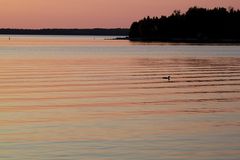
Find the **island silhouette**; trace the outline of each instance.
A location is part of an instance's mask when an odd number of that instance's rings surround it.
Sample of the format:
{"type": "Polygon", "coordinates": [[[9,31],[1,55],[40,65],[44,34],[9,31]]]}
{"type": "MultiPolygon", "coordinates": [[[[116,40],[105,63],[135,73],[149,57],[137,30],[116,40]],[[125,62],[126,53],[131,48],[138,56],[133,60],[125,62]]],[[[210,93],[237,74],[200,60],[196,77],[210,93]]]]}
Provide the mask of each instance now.
{"type": "Polygon", "coordinates": [[[15,35],[112,35],[121,36],[125,36],[129,34],[129,29],[125,28],[114,28],[110,29],[104,28],[83,29],[44,29],[15,29],[7,28],[3,28],[1,29],[0,30],[0,34],[15,35]]]}
{"type": "Polygon", "coordinates": [[[199,43],[204,42],[208,43],[215,42],[219,43],[223,42],[238,43],[240,42],[240,10],[236,10],[230,6],[228,9],[224,8],[217,8],[211,9],[195,7],[191,7],[185,13],[181,13],[179,10],[175,10],[170,16],[152,17],[154,18],[147,17],[137,22],[133,22],[130,28],[129,37],[130,41],[152,41],[175,42],[195,42],[199,43]]]}

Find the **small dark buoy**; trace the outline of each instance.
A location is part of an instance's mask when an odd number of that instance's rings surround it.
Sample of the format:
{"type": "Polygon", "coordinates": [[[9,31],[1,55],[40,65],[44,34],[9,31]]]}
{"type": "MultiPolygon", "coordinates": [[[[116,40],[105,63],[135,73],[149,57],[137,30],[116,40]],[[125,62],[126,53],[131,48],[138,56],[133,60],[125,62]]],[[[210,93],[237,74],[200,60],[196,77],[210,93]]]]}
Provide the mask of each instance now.
{"type": "Polygon", "coordinates": [[[166,76],[168,77],[162,77],[163,79],[167,79],[169,82],[171,80],[171,76],[166,76]]]}

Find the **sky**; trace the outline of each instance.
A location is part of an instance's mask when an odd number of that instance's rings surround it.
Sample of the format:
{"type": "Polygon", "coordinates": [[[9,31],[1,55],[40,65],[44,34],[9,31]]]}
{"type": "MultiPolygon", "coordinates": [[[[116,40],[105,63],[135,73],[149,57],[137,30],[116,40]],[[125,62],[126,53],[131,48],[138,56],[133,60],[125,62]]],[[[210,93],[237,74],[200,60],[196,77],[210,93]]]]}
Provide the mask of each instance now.
{"type": "Polygon", "coordinates": [[[35,29],[40,28],[126,28],[130,27],[131,23],[147,16],[154,16],[169,15],[175,10],[186,11],[190,6],[195,6],[211,8],[216,7],[233,7],[240,10],[240,0],[0,0],[0,28],[31,28],[35,29]]]}

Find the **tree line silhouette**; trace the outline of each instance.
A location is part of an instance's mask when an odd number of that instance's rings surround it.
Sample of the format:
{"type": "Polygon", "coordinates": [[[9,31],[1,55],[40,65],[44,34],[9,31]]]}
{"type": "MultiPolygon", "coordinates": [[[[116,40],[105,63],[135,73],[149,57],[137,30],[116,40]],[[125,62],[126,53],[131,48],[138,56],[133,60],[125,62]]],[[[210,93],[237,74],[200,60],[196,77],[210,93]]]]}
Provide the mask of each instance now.
{"type": "Polygon", "coordinates": [[[96,28],[92,29],[0,29],[0,34],[16,34],[35,35],[115,35],[124,36],[129,34],[129,29],[118,28],[110,29],[99,28],[96,28]]]}
{"type": "Polygon", "coordinates": [[[169,16],[154,17],[152,18],[148,17],[141,20],[132,24],[130,28],[129,37],[130,40],[143,41],[164,41],[197,42],[240,42],[240,10],[236,10],[233,8],[218,8],[210,9],[194,7],[190,7],[185,13],[181,13],[180,11],[176,10],[169,16]]]}

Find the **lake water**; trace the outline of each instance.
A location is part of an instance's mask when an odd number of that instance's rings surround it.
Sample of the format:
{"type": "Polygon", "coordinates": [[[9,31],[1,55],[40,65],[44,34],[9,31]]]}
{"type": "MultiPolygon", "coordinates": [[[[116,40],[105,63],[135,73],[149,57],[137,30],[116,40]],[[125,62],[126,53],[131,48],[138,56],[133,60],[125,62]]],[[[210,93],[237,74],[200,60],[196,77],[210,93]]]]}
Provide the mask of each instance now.
{"type": "Polygon", "coordinates": [[[240,160],[240,46],[228,45],[196,45],[157,43],[134,43],[123,40],[104,40],[112,37],[66,36],[10,36],[0,36],[0,160],[7,160],[158,160],[240,160]],[[168,75],[172,76],[170,81],[162,78],[168,75]]]}

